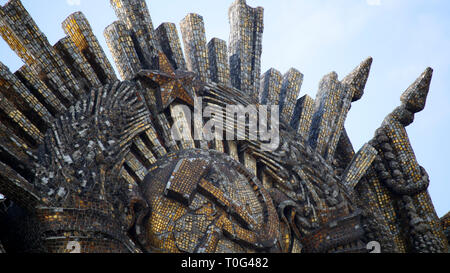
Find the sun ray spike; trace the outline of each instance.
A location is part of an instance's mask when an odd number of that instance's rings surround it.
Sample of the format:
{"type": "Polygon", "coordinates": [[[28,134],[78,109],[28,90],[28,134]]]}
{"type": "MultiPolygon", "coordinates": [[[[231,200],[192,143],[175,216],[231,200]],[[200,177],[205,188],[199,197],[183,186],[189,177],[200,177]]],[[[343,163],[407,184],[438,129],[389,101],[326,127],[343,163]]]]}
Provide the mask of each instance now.
{"type": "MultiPolygon", "coordinates": [[[[352,102],[355,102],[361,99],[364,93],[364,91],[370,72],[373,61],[372,57],[369,57],[365,60],[347,76],[342,80],[342,83],[349,86],[350,90],[353,94],[352,102]]],[[[353,146],[347,134],[344,126],[342,133],[340,134],[338,142],[335,150],[333,156],[335,159],[338,157],[339,166],[345,168],[350,162],[351,158],[354,154],[353,146]],[[338,155],[335,153],[341,153],[338,155]]]]}
{"type": "Polygon", "coordinates": [[[20,111],[42,132],[40,133],[45,133],[45,131],[50,125],[53,119],[53,117],[50,113],[36,98],[18,78],[13,74],[10,71],[4,64],[0,62],[0,92],[20,111]]]}
{"type": "Polygon", "coordinates": [[[177,31],[176,25],[172,23],[162,23],[156,30],[155,32],[162,50],[169,60],[173,67],[177,70],[187,70],[186,63],[177,31]]]}
{"type": "Polygon", "coordinates": [[[227,45],[225,41],[217,38],[213,38],[208,44],[208,54],[210,70],[211,74],[211,78],[214,82],[228,86],[232,85],[231,84],[230,77],[230,70],[227,56],[227,45]]]}
{"type": "Polygon", "coordinates": [[[186,57],[187,66],[188,70],[197,73],[200,80],[204,82],[209,82],[210,80],[209,62],[207,52],[205,28],[204,24],[203,17],[197,14],[190,13],[182,20],[180,24],[183,40],[186,57]]]}
{"type": "Polygon", "coordinates": [[[311,147],[319,152],[319,154],[324,155],[326,150],[326,146],[332,133],[332,127],[334,120],[333,115],[336,111],[336,102],[339,98],[337,87],[338,77],[337,73],[333,72],[324,77],[319,84],[319,91],[316,97],[314,114],[309,137],[309,143],[311,147]]]}
{"type": "Polygon", "coordinates": [[[305,95],[297,101],[292,120],[291,121],[291,125],[305,140],[308,138],[314,112],[314,99],[307,95],[305,95]]]}
{"type": "Polygon", "coordinates": [[[283,75],[277,70],[272,68],[265,72],[262,76],[260,81],[259,96],[259,100],[262,105],[279,105],[280,94],[282,86],[282,81],[283,75]]]}
{"type": "Polygon", "coordinates": [[[74,102],[75,98],[79,97],[84,92],[76,81],[74,77],[61,58],[50,44],[47,38],[38,27],[35,22],[19,0],[12,0],[2,7],[0,17],[0,34],[15,53],[38,74],[47,82],[51,82],[54,86],[55,92],[57,92],[64,98],[66,106],[74,102]]]}
{"type": "Polygon", "coordinates": [[[292,118],[300,92],[303,81],[304,76],[297,69],[291,68],[283,77],[282,86],[280,94],[280,109],[281,117],[284,121],[289,123],[292,119],[292,118]]]}
{"type": "Polygon", "coordinates": [[[109,48],[112,54],[120,75],[123,80],[129,80],[133,79],[136,75],[142,68],[141,63],[133,45],[131,34],[124,24],[120,21],[116,21],[107,27],[104,32],[105,37],[109,48]]]}
{"type": "Polygon", "coordinates": [[[83,13],[79,12],[75,12],[66,18],[62,25],[65,34],[69,36],[88,61],[91,66],[94,70],[101,83],[104,84],[114,82],[118,79],[114,70],[94,33],[87,19],[83,13]]]}
{"type": "Polygon", "coordinates": [[[145,0],[109,0],[115,12],[118,19],[122,21],[132,33],[133,41],[144,68],[145,69],[158,69],[158,53],[161,49],[157,39],[150,14],[145,0]]]}
{"type": "Polygon", "coordinates": [[[333,161],[337,147],[341,138],[347,116],[351,107],[351,103],[361,98],[368,78],[373,58],[369,58],[364,61],[346,77],[341,81],[338,80],[338,75],[334,72],[324,77],[320,84],[316,100],[315,110],[309,140],[310,145],[329,162],[333,161]]]}
{"type": "Polygon", "coordinates": [[[351,107],[351,103],[358,100],[363,96],[365,87],[369,76],[373,59],[370,57],[365,60],[346,77],[342,81],[338,83],[342,91],[342,99],[339,101],[332,134],[326,155],[328,162],[332,162],[335,157],[336,150],[341,139],[347,117],[351,107]]]}
{"type": "Polygon", "coordinates": [[[85,57],[80,51],[70,37],[66,36],[58,41],[54,46],[55,49],[58,53],[63,59],[68,67],[73,71],[75,77],[80,84],[84,90],[89,90],[92,88],[97,88],[102,85],[100,81],[92,68],[85,57]]]}
{"type": "Polygon", "coordinates": [[[265,10],[261,7],[253,8],[247,5],[245,0],[236,0],[231,6],[229,10],[229,20],[231,26],[229,44],[229,52],[232,86],[245,92],[252,97],[257,98],[260,84],[261,65],[262,45],[262,39],[264,28],[263,18],[265,10]]]}

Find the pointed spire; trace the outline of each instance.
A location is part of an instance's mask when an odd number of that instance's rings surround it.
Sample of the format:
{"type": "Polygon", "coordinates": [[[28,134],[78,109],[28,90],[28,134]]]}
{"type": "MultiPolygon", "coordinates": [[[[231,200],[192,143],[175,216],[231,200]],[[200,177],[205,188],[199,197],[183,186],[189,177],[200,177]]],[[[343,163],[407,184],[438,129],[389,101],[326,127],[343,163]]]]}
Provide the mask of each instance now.
{"type": "MultiPolygon", "coordinates": [[[[377,202],[382,205],[381,209],[389,208],[389,214],[398,214],[397,218],[389,219],[397,231],[393,230],[391,232],[405,238],[411,236],[411,229],[403,229],[401,219],[405,216],[405,212],[395,206],[397,196],[407,196],[411,205],[418,215],[424,215],[424,221],[419,225],[439,226],[439,219],[433,206],[427,190],[430,182],[429,177],[425,169],[421,167],[412,146],[405,127],[411,124],[414,119],[414,114],[424,109],[433,71],[428,67],[423,74],[406,90],[401,99],[402,105],[396,108],[384,121],[381,127],[377,130],[374,139],[370,142],[380,155],[375,160],[373,171],[368,180],[369,185],[384,194],[377,197],[377,202]]],[[[441,228],[437,228],[428,233],[435,243],[430,245],[438,251],[446,251],[446,241],[441,228]]],[[[404,251],[423,251],[417,240],[413,237],[411,246],[402,241],[398,247],[404,251]]],[[[418,224],[412,224],[413,228],[417,228],[418,224]]]]}
{"type": "MultiPolygon", "coordinates": [[[[355,102],[361,99],[364,94],[364,90],[368,79],[373,61],[373,57],[369,57],[365,60],[347,76],[342,80],[342,84],[349,86],[351,89],[348,91],[352,92],[352,102],[355,102]]],[[[336,149],[337,153],[344,153],[340,155],[344,157],[339,160],[345,167],[349,162],[350,156],[354,155],[354,151],[353,146],[347,134],[345,127],[343,127],[343,130],[338,141],[336,149]]],[[[335,157],[338,155],[334,155],[335,157]]]]}
{"type": "Polygon", "coordinates": [[[401,98],[401,102],[406,109],[414,113],[417,113],[425,109],[426,102],[429,91],[432,78],[433,74],[433,68],[428,67],[422,74],[403,94],[401,98]]]}
{"type": "Polygon", "coordinates": [[[373,59],[374,58],[370,57],[364,61],[356,68],[346,77],[344,78],[342,82],[351,86],[351,88],[354,88],[354,95],[352,101],[354,102],[360,100],[364,94],[364,90],[370,73],[372,62],[373,64],[373,59]]]}
{"type": "Polygon", "coordinates": [[[396,108],[386,119],[384,123],[389,123],[392,118],[400,122],[405,128],[414,122],[415,114],[421,111],[425,108],[427,98],[431,82],[433,71],[431,68],[427,68],[422,74],[403,94],[401,98],[402,105],[396,108]]]}

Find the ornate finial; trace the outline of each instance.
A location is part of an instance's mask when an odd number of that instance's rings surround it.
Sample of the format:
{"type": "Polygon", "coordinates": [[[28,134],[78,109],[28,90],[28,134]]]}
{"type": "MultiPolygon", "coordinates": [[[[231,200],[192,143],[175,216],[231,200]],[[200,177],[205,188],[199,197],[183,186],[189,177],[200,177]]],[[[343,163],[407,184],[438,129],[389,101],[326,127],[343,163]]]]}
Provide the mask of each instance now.
{"type": "Polygon", "coordinates": [[[402,105],[408,110],[414,113],[417,113],[425,109],[426,102],[429,91],[433,73],[433,68],[428,67],[422,74],[403,94],[401,98],[402,105]]]}
{"type": "Polygon", "coordinates": [[[364,61],[356,68],[346,77],[344,78],[342,82],[349,85],[356,90],[354,90],[353,102],[360,100],[364,94],[364,90],[369,76],[373,59],[371,56],[364,61]]]}
{"type": "Polygon", "coordinates": [[[399,121],[405,127],[413,123],[414,119],[414,114],[418,113],[424,109],[426,104],[426,100],[428,95],[432,77],[433,71],[431,68],[427,68],[422,74],[403,94],[401,98],[402,105],[396,108],[393,113],[390,114],[387,119],[388,120],[392,117],[399,121]]]}

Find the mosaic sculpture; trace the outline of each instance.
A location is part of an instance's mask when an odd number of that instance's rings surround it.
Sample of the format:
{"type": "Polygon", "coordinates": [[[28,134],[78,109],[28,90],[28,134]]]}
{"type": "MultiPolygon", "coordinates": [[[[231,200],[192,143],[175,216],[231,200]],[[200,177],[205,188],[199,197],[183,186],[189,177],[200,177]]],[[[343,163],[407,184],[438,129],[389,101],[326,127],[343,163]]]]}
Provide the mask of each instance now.
{"type": "Polygon", "coordinates": [[[324,76],[315,99],[306,95],[298,99],[304,75],[292,67],[285,75],[273,68],[261,75],[263,8],[250,8],[244,0],[235,0],[229,11],[231,30],[229,43],[216,38],[207,43],[203,18],[197,14],[189,14],[181,22],[181,40],[173,23],[164,23],[154,29],[145,0],[110,0],[119,20],[107,27],[104,34],[122,80],[119,80],[84,15],[80,12],[70,15],[62,24],[66,35],[52,47],[19,0],[11,0],[0,8],[0,35],[26,64],[14,73],[0,63],[0,191],[6,198],[1,201],[0,252],[91,252],[252,253],[256,252],[331,253],[368,252],[368,244],[379,243],[382,252],[448,252],[449,217],[438,218],[427,190],[430,182],[427,173],[419,164],[411,146],[405,128],[413,122],[415,114],[424,109],[433,71],[429,67],[403,94],[400,106],[387,117],[372,139],[358,153],[354,150],[344,126],[351,105],[363,96],[372,61],[370,57],[341,81],[335,72],[324,76]],[[257,116],[264,115],[258,105],[278,105],[280,114],[279,145],[272,150],[263,149],[263,142],[251,137],[256,132],[246,123],[226,123],[225,133],[245,127],[240,140],[223,140],[223,134],[207,140],[194,135],[207,121],[222,121],[228,118],[225,112],[226,105],[241,105],[254,110],[257,116]],[[191,121],[190,116],[200,97],[202,106],[213,110],[209,118],[191,121]],[[174,137],[174,130],[185,136],[181,140],[174,137]]]}

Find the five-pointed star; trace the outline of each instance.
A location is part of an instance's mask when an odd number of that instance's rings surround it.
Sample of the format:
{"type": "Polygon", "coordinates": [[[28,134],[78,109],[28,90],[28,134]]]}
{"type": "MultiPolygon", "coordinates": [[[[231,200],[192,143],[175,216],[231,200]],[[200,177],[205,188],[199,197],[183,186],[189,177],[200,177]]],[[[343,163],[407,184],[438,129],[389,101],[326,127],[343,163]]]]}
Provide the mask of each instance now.
{"type": "Polygon", "coordinates": [[[163,110],[167,108],[176,98],[180,99],[192,106],[194,106],[194,99],[189,87],[195,77],[195,73],[180,71],[175,71],[166,56],[163,52],[159,52],[159,71],[149,71],[145,75],[160,86],[160,100],[161,106],[163,110]]]}

